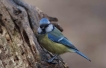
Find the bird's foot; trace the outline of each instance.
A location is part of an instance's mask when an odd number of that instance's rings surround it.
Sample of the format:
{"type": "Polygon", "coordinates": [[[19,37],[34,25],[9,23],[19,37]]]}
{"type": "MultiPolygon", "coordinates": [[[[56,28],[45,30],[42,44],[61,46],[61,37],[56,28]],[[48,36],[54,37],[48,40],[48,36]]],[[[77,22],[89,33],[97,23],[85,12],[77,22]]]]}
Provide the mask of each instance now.
{"type": "Polygon", "coordinates": [[[57,64],[57,62],[53,60],[57,59],[56,60],[58,59],[56,54],[54,57],[46,61],[49,63],[56,64],[57,64]]]}
{"type": "Polygon", "coordinates": [[[55,61],[47,60],[48,63],[53,64],[57,64],[57,62],[55,61]]]}

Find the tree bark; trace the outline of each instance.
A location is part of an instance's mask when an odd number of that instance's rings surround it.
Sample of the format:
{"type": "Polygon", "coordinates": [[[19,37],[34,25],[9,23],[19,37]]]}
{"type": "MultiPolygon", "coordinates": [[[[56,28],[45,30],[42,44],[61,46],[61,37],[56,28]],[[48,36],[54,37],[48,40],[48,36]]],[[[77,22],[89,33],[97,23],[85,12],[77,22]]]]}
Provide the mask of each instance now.
{"type": "MultiPolygon", "coordinates": [[[[53,55],[40,46],[38,42],[37,41],[37,37],[36,39],[37,33],[37,29],[39,25],[39,21],[42,17],[46,17],[52,22],[57,22],[58,20],[57,18],[48,16],[49,15],[44,14],[41,10],[36,7],[30,5],[21,0],[0,0],[0,68],[68,68],[68,66],[63,61],[60,56],[58,59],[60,60],[55,62],[57,62],[57,64],[51,64],[46,62],[46,60],[50,59],[53,55]]],[[[59,28],[62,32],[64,30],[59,26],[59,28]]]]}

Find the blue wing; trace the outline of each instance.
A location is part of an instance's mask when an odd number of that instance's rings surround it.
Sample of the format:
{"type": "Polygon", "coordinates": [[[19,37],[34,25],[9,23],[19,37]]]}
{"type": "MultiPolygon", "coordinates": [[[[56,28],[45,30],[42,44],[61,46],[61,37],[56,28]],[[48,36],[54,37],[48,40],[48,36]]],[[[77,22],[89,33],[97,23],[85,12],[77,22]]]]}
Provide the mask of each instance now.
{"type": "Polygon", "coordinates": [[[52,31],[53,32],[48,33],[48,38],[54,42],[62,44],[71,49],[72,49],[78,54],[88,60],[91,61],[91,60],[77,49],[66,37],[64,37],[62,33],[56,28],[52,31]]]}
{"type": "Polygon", "coordinates": [[[53,31],[49,33],[48,34],[48,38],[54,42],[62,44],[68,47],[69,48],[76,50],[78,50],[69,40],[65,37],[64,36],[56,27],[54,30],[55,31],[53,31]]]}

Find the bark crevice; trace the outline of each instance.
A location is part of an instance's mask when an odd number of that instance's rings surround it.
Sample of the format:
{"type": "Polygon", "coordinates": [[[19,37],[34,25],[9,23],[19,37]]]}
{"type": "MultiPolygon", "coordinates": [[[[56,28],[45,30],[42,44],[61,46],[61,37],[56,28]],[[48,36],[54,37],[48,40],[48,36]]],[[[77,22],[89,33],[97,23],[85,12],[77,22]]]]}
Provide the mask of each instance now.
{"type": "MultiPolygon", "coordinates": [[[[65,64],[61,58],[60,59],[59,57],[60,61],[55,61],[59,63],[57,64],[50,64],[45,61],[50,58],[51,58],[52,54],[47,51],[40,46],[38,42],[36,37],[37,35],[37,29],[39,25],[39,21],[42,17],[46,17],[47,18],[52,22],[57,22],[58,20],[57,18],[53,17],[51,17],[45,14],[38,8],[34,6],[32,6],[26,3],[22,0],[0,0],[0,67],[3,68],[51,68],[68,68],[67,64],[66,66],[65,64]]],[[[62,30],[63,32],[63,30],[60,26],[60,30],[62,30]]],[[[57,23],[56,25],[58,26],[57,23]]]]}

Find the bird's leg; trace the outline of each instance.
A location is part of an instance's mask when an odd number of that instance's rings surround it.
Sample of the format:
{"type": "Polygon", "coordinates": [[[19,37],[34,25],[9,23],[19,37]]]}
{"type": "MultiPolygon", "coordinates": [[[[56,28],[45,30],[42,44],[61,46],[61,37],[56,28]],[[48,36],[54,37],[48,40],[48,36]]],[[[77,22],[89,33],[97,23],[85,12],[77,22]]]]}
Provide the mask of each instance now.
{"type": "Polygon", "coordinates": [[[56,55],[54,56],[46,62],[51,63],[53,62],[53,61],[58,55],[56,55]]]}

